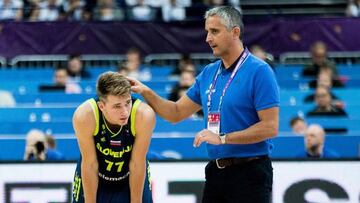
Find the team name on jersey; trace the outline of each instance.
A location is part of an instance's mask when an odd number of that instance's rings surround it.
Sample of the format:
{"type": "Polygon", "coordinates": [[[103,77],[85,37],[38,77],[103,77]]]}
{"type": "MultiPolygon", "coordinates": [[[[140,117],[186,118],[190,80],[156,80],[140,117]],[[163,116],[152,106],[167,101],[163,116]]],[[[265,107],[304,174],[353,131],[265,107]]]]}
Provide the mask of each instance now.
{"type": "Polygon", "coordinates": [[[120,158],[125,154],[123,153],[127,153],[131,151],[132,149],[132,145],[127,146],[120,151],[114,151],[110,148],[103,148],[100,143],[97,143],[96,146],[99,151],[103,154],[107,156],[109,155],[115,158],[120,158]]]}

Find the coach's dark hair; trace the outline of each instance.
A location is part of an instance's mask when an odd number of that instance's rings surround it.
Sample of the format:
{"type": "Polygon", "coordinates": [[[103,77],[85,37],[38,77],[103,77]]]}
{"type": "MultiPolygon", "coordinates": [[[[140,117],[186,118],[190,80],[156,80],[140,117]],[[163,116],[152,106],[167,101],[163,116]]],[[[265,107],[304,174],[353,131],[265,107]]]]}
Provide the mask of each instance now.
{"type": "Polygon", "coordinates": [[[240,29],[240,38],[241,40],[244,32],[244,25],[242,21],[242,15],[240,11],[233,7],[229,6],[219,6],[221,7],[216,7],[209,10],[205,13],[204,18],[205,19],[206,19],[213,16],[219,16],[223,21],[223,23],[226,27],[228,31],[229,31],[235,27],[239,27],[240,29]]]}
{"type": "Polygon", "coordinates": [[[125,96],[131,94],[131,87],[130,83],[124,76],[119,73],[110,71],[109,71],[100,75],[98,79],[97,86],[97,95],[100,100],[105,101],[107,96],[110,95],[121,96],[125,96]]]}

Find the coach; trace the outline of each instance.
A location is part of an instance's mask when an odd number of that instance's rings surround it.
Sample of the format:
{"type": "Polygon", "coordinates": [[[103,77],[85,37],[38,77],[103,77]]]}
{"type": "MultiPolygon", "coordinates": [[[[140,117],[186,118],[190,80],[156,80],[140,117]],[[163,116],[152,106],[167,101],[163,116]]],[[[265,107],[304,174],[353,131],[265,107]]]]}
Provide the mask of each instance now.
{"type": "Polygon", "coordinates": [[[213,54],[222,59],[206,66],[202,72],[197,76],[195,84],[176,103],[161,98],[151,89],[134,79],[130,79],[133,91],[141,94],[154,110],[162,117],[172,122],[178,122],[188,117],[202,108],[204,112],[206,128],[198,133],[194,140],[194,146],[196,147],[205,142],[207,146],[208,153],[211,160],[205,168],[206,178],[203,200],[204,203],[229,203],[237,202],[248,203],[252,202],[261,203],[270,202],[272,187],[273,169],[268,155],[273,147],[270,138],[277,136],[279,121],[279,91],[273,71],[268,64],[254,56],[244,47],[242,41],[243,25],[240,12],[232,7],[225,6],[209,9],[205,15],[205,29],[207,33],[206,41],[213,50],[213,54]]]}

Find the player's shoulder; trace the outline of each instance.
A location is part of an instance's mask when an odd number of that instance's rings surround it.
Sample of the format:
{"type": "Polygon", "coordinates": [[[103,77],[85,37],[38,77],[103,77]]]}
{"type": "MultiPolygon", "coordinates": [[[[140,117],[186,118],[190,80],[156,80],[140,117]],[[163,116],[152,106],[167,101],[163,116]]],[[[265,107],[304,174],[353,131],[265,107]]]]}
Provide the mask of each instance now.
{"type": "Polygon", "coordinates": [[[142,102],[137,106],[135,120],[134,126],[135,125],[136,134],[138,134],[141,132],[152,132],[153,129],[156,123],[156,115],[154,111],[149,105],[144,102],[142,102]]]}
{"type": "Polygon", "coordinates": [[[144,117],[144,116],[147,117],[155,117],[155,113],[153,109],[146,103],[144,102],[140,102],[137,108],[137,115],[144,117]]]}
{"type": "Polygon", "coordinates": [[[84,102],[77,107],[74,113],[73,120],[76,121],[88,121],[94,117],[94,111],[92,105],[96,105],[96,103],[94,99],[93,101],[90,99],[84,102]]]}

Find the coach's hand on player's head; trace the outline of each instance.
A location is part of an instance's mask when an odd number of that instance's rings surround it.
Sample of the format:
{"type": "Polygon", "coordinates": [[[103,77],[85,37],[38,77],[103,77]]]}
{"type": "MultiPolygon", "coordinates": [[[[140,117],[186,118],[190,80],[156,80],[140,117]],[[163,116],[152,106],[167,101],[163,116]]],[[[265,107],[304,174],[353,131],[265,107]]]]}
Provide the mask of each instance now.
{"type": "Polygon", "coordinates": [[[194,139],[193,145],[194,147],[198,147],[204,142],[215,145],[217,145],[221,144],[221,141],[218,134],[212,132],[212,131],[205,129],[197,133],[197,134],[194,139]]]}
{"type": "Polygon", "coordinates": [[[138,80],[134,78],[130,77],[126,77],[129,81],[131,85],[131,91],[136,92],[134,93],[142,94],[145,89],[148,88],[147,86],[142,83],[138,80]]]}

